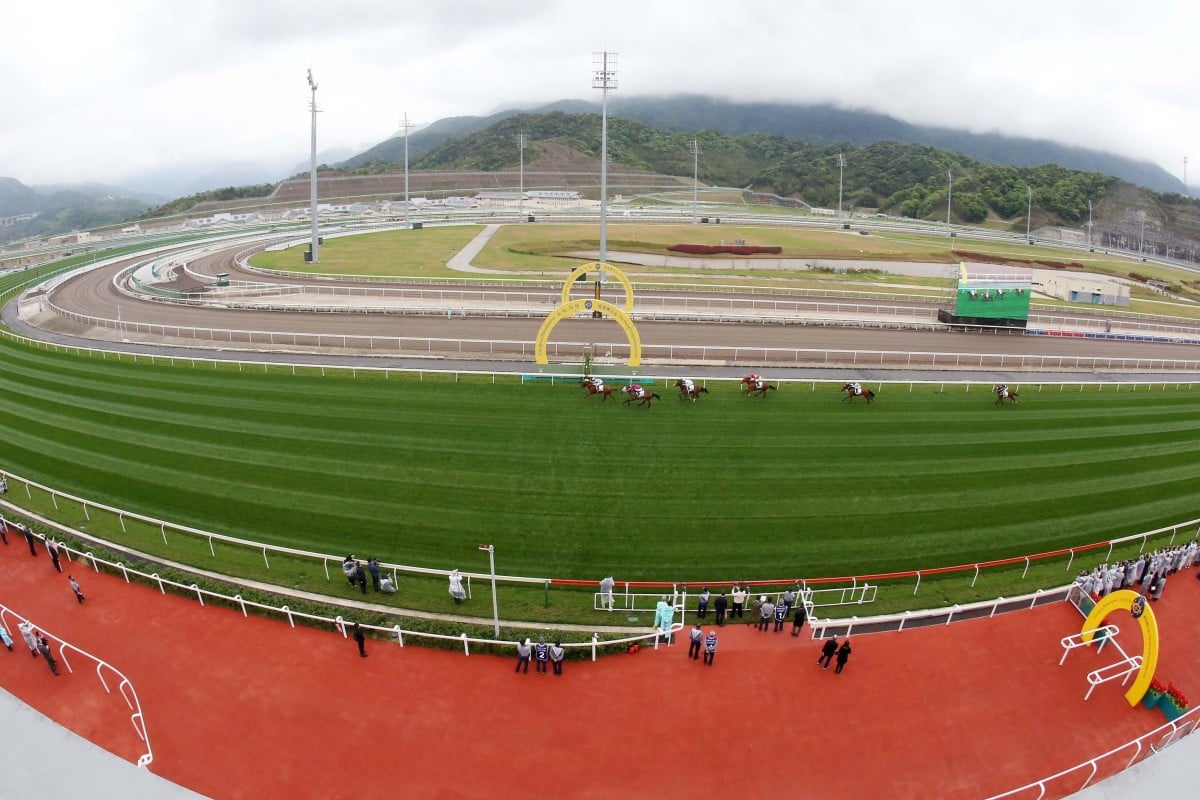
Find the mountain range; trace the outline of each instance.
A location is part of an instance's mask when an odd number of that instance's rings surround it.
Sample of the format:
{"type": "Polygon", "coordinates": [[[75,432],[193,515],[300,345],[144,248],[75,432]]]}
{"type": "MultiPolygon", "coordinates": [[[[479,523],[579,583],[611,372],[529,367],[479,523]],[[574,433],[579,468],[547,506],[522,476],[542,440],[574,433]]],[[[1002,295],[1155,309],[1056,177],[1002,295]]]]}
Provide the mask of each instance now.
{"type": "MultiPolygon", "coordinates": [[[[864,147],[881,142],[925,144],[957,152],[984,163],[1022,167],[1056,164],[1068,168],[1112,176],[1155,191],[1189,194],[1181,181],[1156,164],[1054,142],[989,133],[979,134],[957,129],[913,125],[891,116],[863,110],[844,109],[825,104],[741,103],[703,96],[680,95],[665,97],[614,97],[609,104],[609,116],[631,120],[668,132],[694,134],[709,130],[728,136],[755,134],[777,136],[812,144],[846,144],[864,147]]],[[[410,163],[446,141],[482,131],[503,120],[522,114],[594,114],[602,111],[599,103],[580,100],[565,100],[533,108],[504,110],[490,115],[443,118],[408,137],[410,163]]],[[[354,170],[373,162],[402,162],[404,138],[396,136],[379,143],[337,165],[354,170]]]]}

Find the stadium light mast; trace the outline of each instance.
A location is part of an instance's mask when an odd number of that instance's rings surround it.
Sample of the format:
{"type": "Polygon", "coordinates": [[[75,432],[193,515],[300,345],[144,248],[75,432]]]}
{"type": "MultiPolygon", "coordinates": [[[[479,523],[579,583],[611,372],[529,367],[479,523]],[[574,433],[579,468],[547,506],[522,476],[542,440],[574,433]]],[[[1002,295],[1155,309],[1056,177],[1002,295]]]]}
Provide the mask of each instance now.
{"type": "Polygon", "coordinates": [[[310,109],[311,113],[310,181],[311,251],[311,263],[318,263],[318,246],[319,242],[318,227],[317,155],[317,117],[318,109],[315,97],[318,86],[313,77],[310,67],[307,72],[307,80],[310,87],[311,95],[310,109]]]}
{"type": "Polygon", "coordinates": [[[837,157],[837,164],[839,168],[839,184],[838,207],[838,220],[841,221],[843,214],[843,179],[845,163],[844,155],[840,152],[837,157]]]}
{"type": "Polygon", "coordinates": [[[697,138],[693,138],[691,152],[693,156],[694,166],[693,197],[693,216],[692,223],[696,224],[698,220],[697,216],[698,212],[698,157],[701,153],[701,149],[697,138]]]}
{"type": "Polygon", "coordinates": [[[607,103],[608,91],[618,89],[616,74],[616,53],[603,51],[593,54],[593,70],[592,87],[602,90],[601,170],[601,195],[599,261],[603,263],[607,261],[607,153],[607,103]]]}
{"type": "Polygon", "coordinates": [[[523,200],[524,194],[524,152],[527,146],[525,133],[520,133],[518,139],[518,147],[520,158],[519,187],[518,206],[518,222],[524,222],[523,200]]]}
{"type": "Polygon", "coordinates": [[[1087,245],[1090,251],[1092,248],[1093,216],[1093,204],[1091,198],[1088,201],[1088,206],[1089,216],[1087,226],[1087,245]]]}
{"type": "Polygon", "coordinates": [[[409,130],[413,125],[406,112],[404,112],[399,126],[403,129],[404,147],[404,190],[405,212],[404,222],[406,228],[411,227],[409,216],[410,212],[409,177],[409,159],[408,146],[409,130]]]}

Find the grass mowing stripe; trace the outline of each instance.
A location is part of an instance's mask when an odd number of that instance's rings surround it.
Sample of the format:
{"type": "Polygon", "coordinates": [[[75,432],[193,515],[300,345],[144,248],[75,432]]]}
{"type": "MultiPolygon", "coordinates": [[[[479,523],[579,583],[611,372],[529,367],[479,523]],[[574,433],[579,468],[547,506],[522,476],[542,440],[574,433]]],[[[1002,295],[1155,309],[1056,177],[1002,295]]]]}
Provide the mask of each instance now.
{"type": "Polygon", "coordinates": [[[583,398],[577,387],[450,379],[251,372],[97,360],[7,346],[0,370],[0,426],[7,468],[63,489],[181,522],[263,540],[337,552],[346,547],[396,560],[445,567],[459,564],[477,541],[495,541],[507,572],[586,577],[613,570],[628,578],[709,575],[837,574],[970,561],[1124,534],[1194,515],[1195,439],[1199,393],[1186,390],[1122,392],[1023,392],[1022,405],[999,410],[985,393],[893,391],[871,408],[840,403],[836,391],[799,386],[763,401],[744,398],[730,385],[718,384],[697,404],[681,404],[669,395],[650,411],[583,398]]]}

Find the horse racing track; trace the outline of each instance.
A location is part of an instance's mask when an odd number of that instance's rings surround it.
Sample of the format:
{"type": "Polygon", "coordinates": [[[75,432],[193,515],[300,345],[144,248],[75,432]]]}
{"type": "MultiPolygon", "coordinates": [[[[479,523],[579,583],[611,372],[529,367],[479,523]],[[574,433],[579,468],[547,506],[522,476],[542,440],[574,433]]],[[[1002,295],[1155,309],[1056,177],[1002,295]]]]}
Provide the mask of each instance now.
{"type": "Polygon", "coordinates": [[[645,384],[664,398],[643,410],[589,396],[578,384],[519,383],[515,379],[308,372],[136,364],[56,354],[6,344],[0,374],[5,414],[0,415],[6,469],[80,496],[247,539],[328,552],[347,551],[433,568],[459,567],[481,541],[492,542],[506,574],[683,581],[856,574],[964,563],[1097,541],[1191,518],[1200,496],[1197,484],[1200,392],[1185,386],[1112,388],[1022,385],[1020,405],[998,408],[987,386],[875,384],[876,403],[846,403],[839,384],[780,383],[778,390],[748,397],[734,381],[708,381],[698,403],[682,401],[667,381],[645,384]]]}

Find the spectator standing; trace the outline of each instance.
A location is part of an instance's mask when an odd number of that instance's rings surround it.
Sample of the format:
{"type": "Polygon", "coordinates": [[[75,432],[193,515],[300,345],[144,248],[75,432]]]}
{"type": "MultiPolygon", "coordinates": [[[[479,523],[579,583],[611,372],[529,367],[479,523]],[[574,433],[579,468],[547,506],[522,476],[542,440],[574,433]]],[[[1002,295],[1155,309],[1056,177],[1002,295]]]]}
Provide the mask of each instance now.
{"type": "Polygon", "coordinates": [[[703,631],[698,621],[691,630],[689,635],[690,641],[688,655],[690,659],[695,660],[699,659],[704,637],[703,631]]]}
{"type": "Polygon", "coordinates": [[[2,621],[0,621],[0,640],[9,652],[13,651],[13,640],[9,631],[2,621]]]}
{"type": "Polygon", "coordinates": [[[837,665],[835,669],[835,674],[841,673],[851,653],[851,645],[848,637],[837,650],[836,655],[837,665]]]}
{"type": "Polygon", "coordinates": [[[37,650],[43,657],[46,661],[52,674],[56,676],[59,675],[56,661],[53,657],[50,647],[44,635],[38,634],[36,641],[37,643],[37,650]]]}
{"type": "Polygon", "coordinates": [[[353,628],[353,638],[357,645],[360,657],[367,657],[367,653],[365,649],[365,636],[359,623],[355,622],[353,628]]]}
{"type": "Polygon", "coordinates": [[[449,574],[449,591],[456,605],[460,605],[466,597],[466,593],[463,586],[461,574],[458,569],[454,569],[449,574]]]}
{"type": "Polygon", "coordinates": [[[658,628],[663,639],[666,643],[670,644],[672,640],[671,628],[675,609],[673,604],[664,596],[657,605],[655,617],[655,627],[658,628]]]}
{"type": "Polygon", "coordinates": [[[356,560],[353,554],[349,554],[343,561],[342,569],[344,574],[348,581],[349,585],[355,586],[356,560]]]}
{"type": "Polygon", "coordinates": [[[539,634],[539,638],[534,647],[534,659],[536,663],[536,673],[542,675],[547,674],[547,668],[549,653],[549,647],[546,643],[543,636],[539,634]]]}
{"type": "Polygon", "coordinates": [[[9,544],[6,533],[7,526],[5,522],[0,521],[0,541],[6,546],[9,544]]]}
{"type": "Polygon", "coordinates": [[[774,607],[774,632],[777,633],[783,630],[789,608],[785,601],[781,601],[774,607]]]}
{"type": "Polygon", "coordinates": [[[746,596],[746,591],[741,588],[740,585],[735,584],[732,594],[732,610],[730,617],[742,618],[746,596]]]}
{"type": "Polygon", "coordinates": [[[799,636],[807,617],[806,607],[803,602],[796,605],[794,614],[793,627],[791,635],[795,638],[799,636]]]}
{"type": "Polygon", "coordinates": [[[715,659],[715,655],[717,648],[717,637],[716,630],[713,628],[705,638],[704,645],[704,664],[710,666],[712,665],[715,659]]]}
{"type": "Polygon", "coordinates": [[[81,589],[80,585],[73,575],[69,575],[69,584],[77,599],[78,603],[82,605],[84,603],[85,599],[81,589]]]}
{"type": "Polygon", "coordinates": [[[613,593],[615,582],[613,576],[607,576],[599,582],[601,607],[602,610],[613,611],[615,603],[613,593]]]}
{"type": "Polygon", "coordinates": [[[836,638],[830,638],[824,644],[822,650],[822,655],[818,658],[817,663],[823,666],[823,669],[827,669],[837,650],[838,644],[836,638]]]}
{"type": "Polygon", "coordinates": [[[27,620],[18,625],[19,632],[27,645],[30,649],[32,657],[36,658],[38,653],[36,633],[32,623],[27,620]]]}
{"type": "Polygon", "coordinates": [[[550,658],[553,668],[554,674],[560,677],[563,673],[563,664],[565,656],[565,650],[560,642],[556,641],[554,645],[550,648],[550,658]]]}
{"type": "Polygon", "coordinates": [[[36,557],[37,553],[35,546],[35,537],[32,531],[27,527],[22,526],[23,533],[27,541],[31,556],[36,557]]]}
{"type": "Polygon", "coordinates": [[[381,579],[380,586],[380,590],[386,594],[394,594],[397,590],[392,578],[390,575],[386,575],[381,579]]]}
{"type": "Polygon", "coordinates": [[[367,593],[366,583],[367,583],[366,573],[364,569],[361,560],[355,564],[354,582],[359,586],[363,595],[367,593]]]}
{"type": "Polygon", "coordinates": [[[794,606],[796,594],[790,588],[784,591],[782,598],[782,603],[785,607],[785,619],[788,612],[794,606]]]}
{"type": "Polygon", "coordinates": [[[1152,601],[1157,601],[1162,596],[1167,578],[1166,574],[1160,574],[1156,576],[1154,583],[1151,586],[1149,593],[1152,601]]]}
{"type": "Polygon", "coordinates": [[[706,617],[710,598],[710,593],[707,587],[703,587],[698,597],[697,616],[702,619],[706,617]]]}
{"type": "Polygon", "coordinates": [[[724,626],[725,622],[728,601],[724,592],[721,592],[714,601],[715,617],[716,624],[719,626],[724,626]]]}
{"type": "Polygon", "coordinates": [[[380,564],[377,558],[370,558],[368,561],[367,568],[370,574],[373,588],[376,592],[381,591],[380,576],[380,564]]]}
{"type": "Polygon", "coordinates": [[[769,630],[771,621],[774,618],[775,606],[767,597],[763,596],[759,602],[759,615],[758,630],[764,632],[769,630]]]}
{"type": "Polygon", "coordinates": [[[6,477],[0,475],[0,495],[6,494],[8,490],[8,486],[6,477]]]}
{"type": "Polygon", "coordinates": [[[529,638],[517,643],[517,662],[515,672],[520,674],[523,666],[523,672],[527,674],[532,649],[529,638]]]}
{"type": "Polygon", "coordinates": [[[55,541],[48,537],[45,541],[45,546],[55,569],[60,573],[62,573],[63,569],[60,562],[60,557],[58,547],[55,541]]]}

